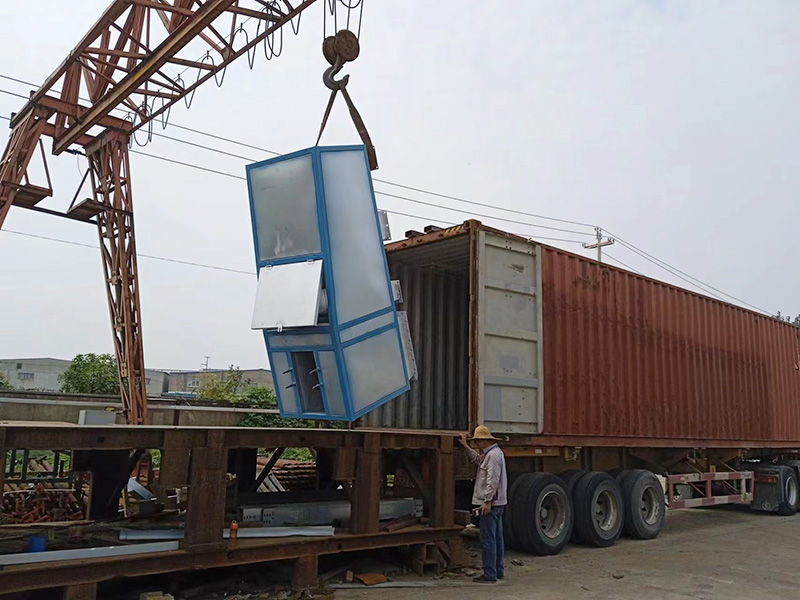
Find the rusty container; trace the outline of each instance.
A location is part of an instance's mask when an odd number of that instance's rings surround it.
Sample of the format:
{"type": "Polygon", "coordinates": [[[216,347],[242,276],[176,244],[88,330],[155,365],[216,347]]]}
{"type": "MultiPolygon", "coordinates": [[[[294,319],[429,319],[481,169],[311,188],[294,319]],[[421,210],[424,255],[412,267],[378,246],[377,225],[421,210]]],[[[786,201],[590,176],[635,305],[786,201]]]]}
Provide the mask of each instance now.
{"type": "Polygon", "coordinates": [[[800,329],[779,320],[640,275],[482,225],[474,220],[454,228],[417,233],[386,247],[392,278],[401,281],[419,373],[409,392],[365,417],[364,426],[464,430],[482,422],[522,444],[538,443],[629,446],[704,446],[763,447],[775,443],[800,445],[800,329]]]}

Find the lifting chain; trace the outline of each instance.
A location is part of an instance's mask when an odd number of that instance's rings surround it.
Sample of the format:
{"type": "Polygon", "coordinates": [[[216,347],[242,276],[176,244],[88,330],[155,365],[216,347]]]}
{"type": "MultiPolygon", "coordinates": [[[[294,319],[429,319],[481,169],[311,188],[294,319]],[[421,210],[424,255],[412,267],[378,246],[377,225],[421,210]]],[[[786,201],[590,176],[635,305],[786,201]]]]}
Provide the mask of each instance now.
{"type": "Polygon", "coordinates": [[[319,143],[337,95],[340,90],[347,105],[354,124],[361,139],[365,146],[371,171],[378,169],[377,155],[366,127],[349,94],[346,89],[349,79],[349,74],[339,79],[334,78],[341,70],[345,63],[353,61],[359,56],[360,48],[358,39],[354,33],[348,30],[341,30],[334,36],[329,36],[324,39],[322,47],[323,55],[330,65],[323,74],[323,81],[326,87],[331,90],[331,95],[321,123],[316,145],[319,143]]]}

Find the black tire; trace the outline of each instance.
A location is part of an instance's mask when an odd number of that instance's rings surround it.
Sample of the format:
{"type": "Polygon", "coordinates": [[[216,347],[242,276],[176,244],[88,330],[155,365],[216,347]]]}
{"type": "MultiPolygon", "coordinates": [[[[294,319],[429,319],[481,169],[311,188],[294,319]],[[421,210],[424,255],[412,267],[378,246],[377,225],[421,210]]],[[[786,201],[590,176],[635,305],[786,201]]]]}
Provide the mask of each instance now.
{"type": "Polygon", "coordinates": [[[570,540],[573,524],[573,514],[572,504],[562,481],[556,476],[545,473],[535,473],[524,476],[525,480],[520,483],[512,510],[511,522],[514,529],[514,535],[522,550],[537,555],[554,555],[559,553],[570,540]]]}
{"type": "Polygon", "coordinates": [[[573,499],[575,515],[575,527],[579,540],[589,545],[600,547],[607,547],[614,544],[622,532],[624,520],[624,504],[620,487],[612,476],[604,472],[591,472],[579,480],[575,487],[573,499]]]}
{"type": "Polygon", "coordinates": [[[589,473],[589,471],[579,470],[568,470],[559,474],[558,477],[564,482],[565,488],[570,496],[571,497],[577,482],[584,476],[589,473]]]}
{"type": "Polygon", "coordinates": [[[800,486],[797,475],[792,467],[781,466],[781,494],[782,500],[777,510],[777,514],[783,516],[790,516],[795,515],[798,511],[798,504],[800,504],[800,486]]]}
{"type": "MultiPolygon", "coordinates": [[[[579,480],[591,472],[583,470],[569,470],[561,473],[559,475],[565,485],[569,497],[574,507],[575,506],[574,491],[576,485],[579,480]]],[[[574,526],[573,529],[570,542],[579,543],[580,541],[576,528],[574,526]]]]}
{"type": "Polygon", "coordinates": [[[613,477],[614,477],[618,484],[622,485],[622,481],[625,476],[631,471],[627,469],[615,468],[607,472],[613,477]]]}
{"type": "Polygon", "coordinates": [[[505,545],[511,549],[520,550],[518,541],[515,535],[511,516],[513,503],[517,495],[517,491],[524,475],[513,476],[513,478],[507,494],[507,505],[503,515],[503,528],[505,545]]]}
{"type": "Polygon", "coordinates": [[[624,531],[627,536],[636,539],[653,539],[659,535],[666,523],[666,513],[665,498],[662,485],[658,478],[651,472],[647,470],[629,470],[620,481],[624,505],[624,531]]]}

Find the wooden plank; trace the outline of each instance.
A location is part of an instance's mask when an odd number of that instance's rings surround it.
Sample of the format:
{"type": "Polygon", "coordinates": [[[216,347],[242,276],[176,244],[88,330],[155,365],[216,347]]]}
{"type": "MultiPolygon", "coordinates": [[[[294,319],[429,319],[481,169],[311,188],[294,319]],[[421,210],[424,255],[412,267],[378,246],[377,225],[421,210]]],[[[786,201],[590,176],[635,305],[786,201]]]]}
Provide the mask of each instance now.
{"type": "Polygon", "coordinates": [[[185,486],[188,482],[191,447],[186,444],[186,438],[175,431],[167,431],[164,436],[164,445],[162,449],[162,457],[159,475],[159,485],[169,487],[180,487],[185,486]]]}
{"type": "Polygon", "coordinates": [[[0,571],[0,588],[5,593],[20,592],[90,582],[108,581],[123,575],[127,577],[143,576],[187,570],[206,569],[258,563],[275,560],[287,560],[305,556],[338,554],[342,552],[369,550],[417,544],[451,539],[459,535],[460,529],[436,529],[419,527],[406,529],[393,533],[382,532],[359,535],[341,535],[323,538],[290,538],[279,540],[253,540],[239,539],[236,547],[201,553],[190,553],[180,550],[172,552],[48,563],[8,567],[0,571]]]}
{"type": "Polygon", "coordinates": [[[8,448],[25,448],[38,450],[63,449],[107,449],[164,448],[167,433],[172,432],[185,438],[180,444],[189,447],[205,446],[207,432],[226,431],[227,446],[235,448],[315,447],[326,448],[341,448],[362,447],[365,436],[372,435],[377,436],[376,444],[383,448],[432,449],[438,447],[440,438],[454,436],[454,432],[433,432],[359,429],[355,430],[333,430],[254,428],[210,428],[150,426],[143,428],[132,426],[103,426],[81,427],[76,425],[35,422],[31,423],[4,423],[0,428],[7,431],[6,444],[8,448]]]}
{"type": "Polygon", "coordinates": [[[207,446],[192,448],[190,486],[186,520],[186,531],[183,547],[192,552],[204,551],[224,547],[225,543],[222,538],[222,530],[224,526],[225,496],[226,492],[225,483],[226,477],[227,455],[225,447],[225,432],[221,430],[208,431],[208,441],[207,446]]]}
{"type": "Polygon", "coordinates": [[[441,437],[441,448],[435,454],[434,503],[432,521],[433,527],[449,527],[454,524],[455,492],[453,438],[449,437],[441,437]]]}
{"type": "Polygon", "coordinates": [[[364,446],[357,451],[356,468],[356,474],[351,505],[351,528],[354,533],[370,533],[379,531],[379,511],[381,487],[381,455],[378,434],[366,434],[364,446]]]}
{"type": "Polygon", "coordinates": [[[312,589],[318,587],[318,555],[302,557],[294,559],[292,577],[292,589],[295,591],[302,591],[312,589]]]}
{"type": "Polygon", "coordinates": [[[382,527],[382,531],[392,532],[419,524],[421,518],[414,516],[403,516],[385,523],[382,527]]]}
{"type": "Polygon", "coordinates": [[[345,482],[353,480],[355,476],[356,448],[341,448],[334,450],[333,470],[332,477],[334,481],[345,482]]]}
{"type": "Polygon", "coordinates": [[[62,600],[96,600],[97,596],[97,583],[86,583],[64,587],[62,594],[62,600]]]}

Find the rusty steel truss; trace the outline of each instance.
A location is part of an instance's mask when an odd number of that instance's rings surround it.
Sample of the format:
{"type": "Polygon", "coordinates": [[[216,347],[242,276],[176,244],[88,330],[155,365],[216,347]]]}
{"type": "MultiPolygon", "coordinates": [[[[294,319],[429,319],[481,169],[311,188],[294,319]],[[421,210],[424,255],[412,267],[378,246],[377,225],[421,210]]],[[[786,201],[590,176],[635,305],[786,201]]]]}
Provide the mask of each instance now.
{"type": "Polygon", "coordinates": [[[190,103],[196,88],[212,78],[222,77],[227,66],[290,23],[317,0],[279,0],[114,0],[74,49],[11,120],[12,131],[0,164],[0,228],[12,205],[94,223],[98,229],[124,409],[129,423],[147,423],[144,363],[128,145],[131,136],[160,117],[165,124],[171,108],[182,99],[190,103]],[[52,154],[81,153],[88,157],[93,197],[75,204],[62,214],[36,205],[53,194],[42,137],[52,138],[52,154]],[[39,148],[47,181],[41,186],[32,182],[27,171],[39,148]],[[255,21],[255,33],[248,33],[243,24],[255,21]],[[128,111],[127,119],[111,115],[114,110],[128,111]]]}

